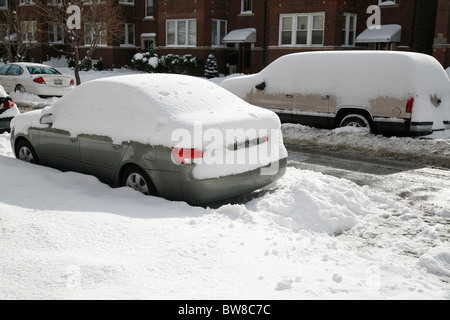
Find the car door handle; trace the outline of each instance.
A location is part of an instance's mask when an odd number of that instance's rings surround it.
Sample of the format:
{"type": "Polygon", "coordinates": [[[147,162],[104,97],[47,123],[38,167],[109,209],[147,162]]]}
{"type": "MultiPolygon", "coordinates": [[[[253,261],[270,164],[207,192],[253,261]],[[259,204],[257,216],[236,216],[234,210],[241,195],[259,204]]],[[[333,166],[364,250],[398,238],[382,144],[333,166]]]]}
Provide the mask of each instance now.
{"type": "Polygon", "coordinates": [[[293,95],[291,94],[286,94],[286,97],[289,98],[293,98],[293,95]]]}
{"type": "Polygon", "coordinates": [[[322,95],[321,98],[323,100],[329,100],[330,96],[328,95],[322,95]]]}
{"type": "Polygon", "coordinates": [[[114,144],[111,146],[115,149],[113,150],[118,150],[124,147],[122,146],[124,145],[118,145],[114,144]]]}
{"type": "Polygon", "coordinates": [[[78,140],[78,138],[76,137],[70,137],[69,140],[73,143],[77,142],[78,140]]]}

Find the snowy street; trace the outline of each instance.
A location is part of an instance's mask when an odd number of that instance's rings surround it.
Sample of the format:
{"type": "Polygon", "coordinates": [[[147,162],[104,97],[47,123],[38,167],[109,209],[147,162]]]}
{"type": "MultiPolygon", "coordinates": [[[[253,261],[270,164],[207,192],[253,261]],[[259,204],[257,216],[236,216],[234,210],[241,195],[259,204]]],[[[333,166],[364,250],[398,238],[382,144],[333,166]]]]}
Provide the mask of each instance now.
{"type": "MultiPolygon", "coordinates": [[[[113,189],[90,176],[33,165],[16,160],[11,149],[9,133],[0,134],[0,168],[3,188],[0,197],[0,299],[360,299],[450,299],[450,130],[440,131],[422,138],[388,138],[371,134],[365,129],[346,128],[323,130],[297,125],[284,124],[282,128],[284,140],[289,152],[288,170],[283,178],[270,187],[213,208],[204,208],[143,195],[127,188],[113,189]]],[[[11,95],[24,112],[50,104],[56,100],[16,93],[11,95]]],[[[82,72],[82,81],[135,72],[122,69],[111,72],[82,72]]],[[[73,72],[63,68],[64,74],[73,72]]]]}
{"type": "MultiPolygon", "coordinates": [[[[188,206],[184,203],[143,196],[129,189],[112,189],[92,177],[30,165],[14,160],[9,144],[9,133],[0,137],[0,166],[5,187],[0,197],[0,235],[2,246],[0,261],[0,298],[73,299],[117,298],[134,299],[428,299],[449,299],[450,259],[449,252],[450,186],[448,171],[417,166],[412,164],[391,174],[359,173],[352,169],[352,162],[340,161],[341,168],[346,162],[351,168],[334,169],[321,162],[321,158],[294,152],[290,155],[290,167],[285,177],[267,191],[255,193],[246,199],[214,209],[188,206]],[[405,191],[404,184],[417,182],[417,176],[424,176],[415,190],[413,184],[405,191]],[[321,164],[324,174],[315,171],[321,164]],[[424,172],[435,177],[429,180],[424,172]],[[427,189],[427,181],[434,186],[427,189]]],[[[316,136],[311,141],[334,140],[335,146],[349,141],[349,133],[321,131],[298,127],[297,134],[316,136]]],[[[359,140],[369,139],[380,144],[377,150],[389,149],[389,139],[354,132],[359,140]]],[[[438,145],[442,139],[408,142],[410,146],[438,145]]],[[[296,135],[292,129],[284,127],[284,132],[290,142],[296,135]]]]}

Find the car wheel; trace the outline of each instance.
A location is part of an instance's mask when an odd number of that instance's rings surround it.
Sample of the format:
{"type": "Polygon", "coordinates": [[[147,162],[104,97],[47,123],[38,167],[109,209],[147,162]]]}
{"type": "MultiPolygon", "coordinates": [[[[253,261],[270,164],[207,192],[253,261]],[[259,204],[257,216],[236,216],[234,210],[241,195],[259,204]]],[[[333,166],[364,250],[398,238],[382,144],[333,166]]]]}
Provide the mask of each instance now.
{"type": "Polygon", "coordinates": [[[351,127],[370,128],[370,124],[368,120],[362,115],[356,114],[352,114],[345,116],[341,121],[339,126],[342,127],[350,126],[351,127]]]}
{"type": "Polygon", "coordinates": [[[154,185],[146,172],[140,168],[136,166],[131,166],[125,170],[122,180],[122,186],[129,187],[146,195],[157,195],[156,189],[154,185]]]}
{"type": "Polygon", "coordinates": [[[37,156],[32,146],[28,141],[24,140],[18,144],[16,151],[16,158],[23,161],[34,164],[39,164],[39,161],[37,156]]]}
{"type": "Polygon", "coordinates": [[[26,93],[26,90],[24,86],[19,84],[19,85],[16,86],[15,91],[15,92],[26,93]]]}

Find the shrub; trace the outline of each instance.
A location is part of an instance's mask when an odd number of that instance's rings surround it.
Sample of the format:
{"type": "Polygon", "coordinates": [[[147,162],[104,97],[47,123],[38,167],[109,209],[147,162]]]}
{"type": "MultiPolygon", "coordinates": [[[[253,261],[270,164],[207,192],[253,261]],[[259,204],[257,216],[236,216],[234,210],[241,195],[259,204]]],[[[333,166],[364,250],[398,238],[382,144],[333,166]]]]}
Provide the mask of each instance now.
{"type": "Polygon", "coordinates": [[[190,54],[182,56],[170,54],[159,57],[155,54],[145,53],[138,53],[132,58],[131,63],[132,68],[139,71],[154,73],[172,73],[190,75],[201,75],[203,66],[202,60],[190,54]]]}

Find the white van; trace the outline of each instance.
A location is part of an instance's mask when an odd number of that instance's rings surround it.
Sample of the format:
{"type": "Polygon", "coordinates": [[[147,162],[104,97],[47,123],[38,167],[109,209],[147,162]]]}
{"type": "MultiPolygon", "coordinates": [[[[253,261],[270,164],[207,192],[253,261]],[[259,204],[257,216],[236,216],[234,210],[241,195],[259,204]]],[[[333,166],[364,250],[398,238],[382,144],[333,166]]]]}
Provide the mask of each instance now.
{"type": "Polygon", "coordinates": [[[270,109],[278,114],[282,121],[324,128],[334,128],[342,126],[352,126],[369,127],[372,132],[390,135],[407,135],[428,134],[435,130],[450,129],[450,83],[445,71],[436,59],[428,55],[406,52],[352,51],[334,51],[332,52],[314,52],[289,54],[278,59],[256,74],[230,78],[223,81],[222,86],[252,104],[270,109]]]}

